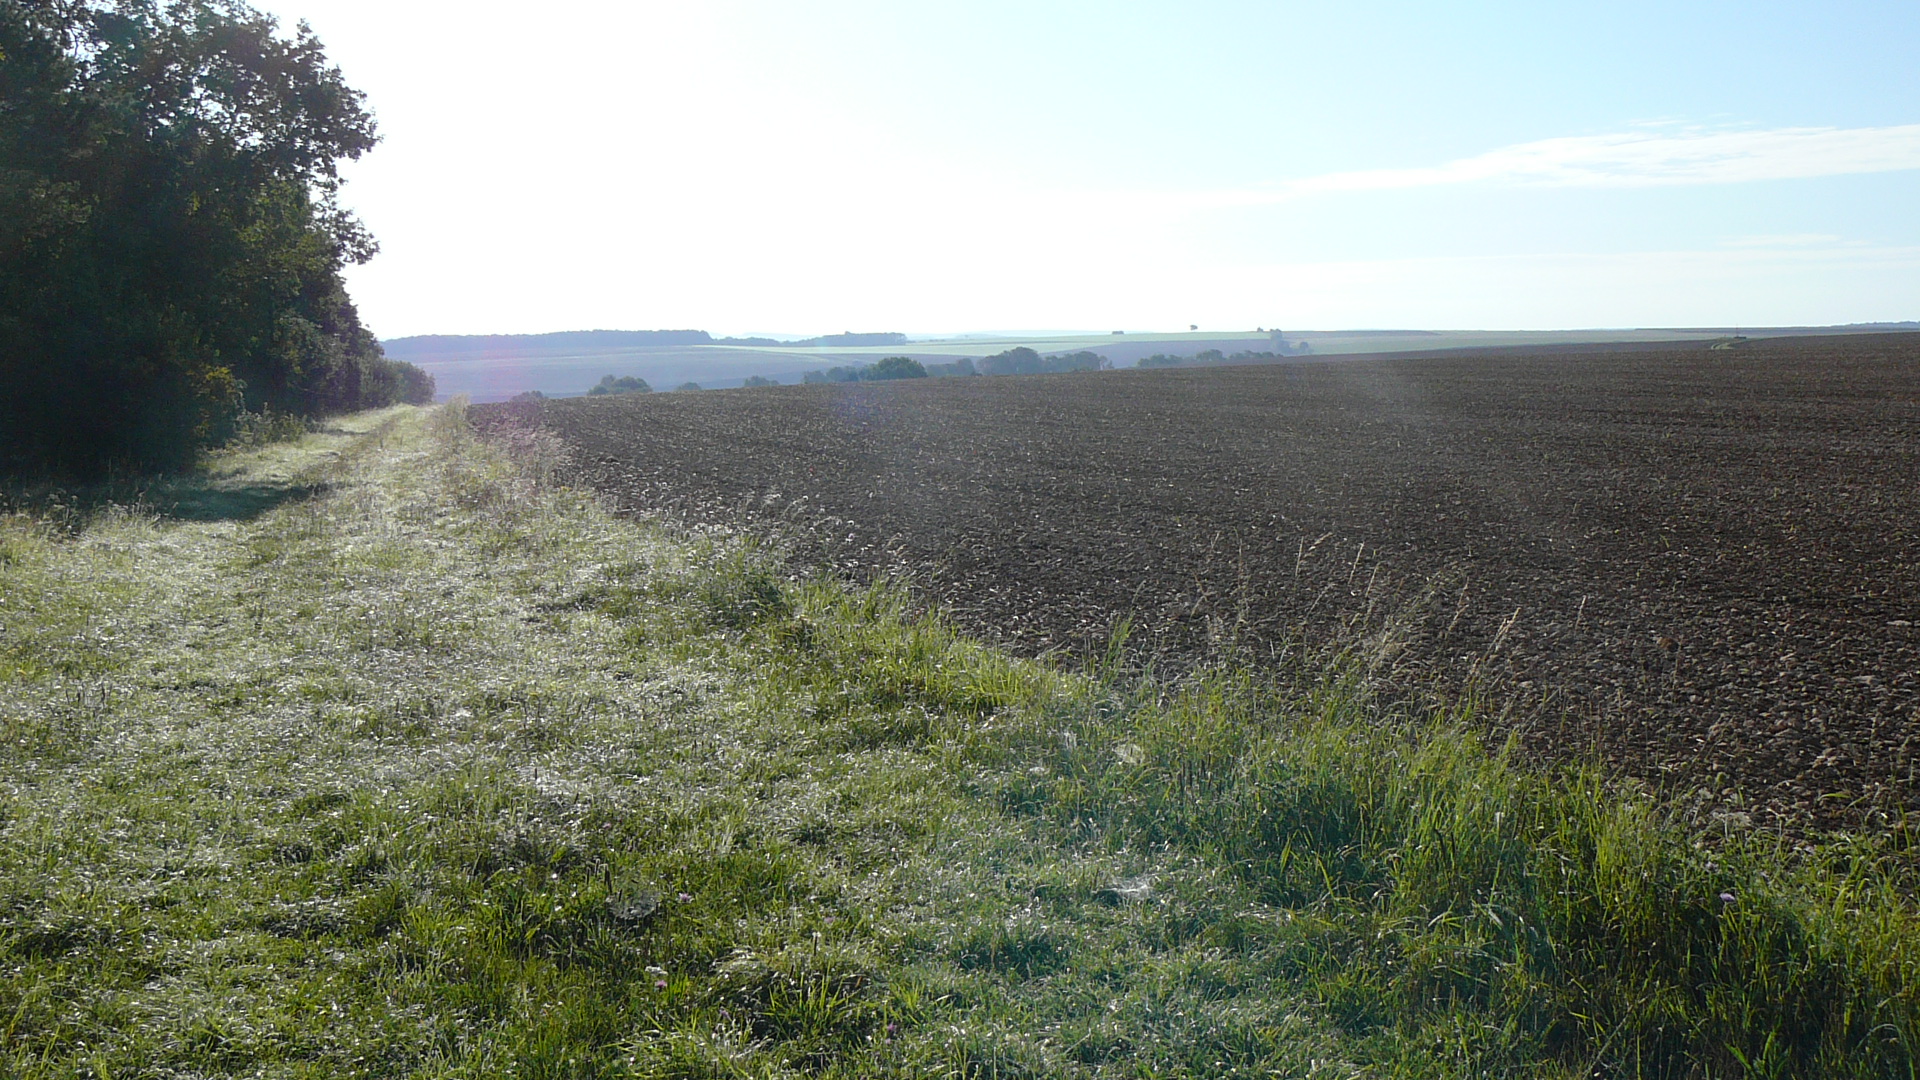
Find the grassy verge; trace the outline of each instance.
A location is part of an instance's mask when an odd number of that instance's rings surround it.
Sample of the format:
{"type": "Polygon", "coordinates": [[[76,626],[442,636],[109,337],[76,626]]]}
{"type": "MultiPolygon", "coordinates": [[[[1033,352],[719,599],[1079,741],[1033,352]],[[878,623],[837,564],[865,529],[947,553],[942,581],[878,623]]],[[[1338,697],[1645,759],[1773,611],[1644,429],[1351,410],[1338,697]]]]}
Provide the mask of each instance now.
{"type": "Polygon", "coordinates": [[[1180,682],[1070,676],[977,647],[890,591],[795,579],[752,542],[623,522],[542,478],[549,448],[531,433],[509,448],[475,442],[456,410],[375,414],[303,440],[228,457],[184,515],[102,511],[63,532],[27,515],[0,522],[0,1073],[51,1076],[1911,1076],[1920,1029],[1920,939],[1894,845],[1856,843],[1788,854],[1737,836],[1704,846],[1646,801],[1606,791],[1592,776],[1530,774],[1460,734],[1471,718],[1379,703],[1339,668],[1180,682]]]}

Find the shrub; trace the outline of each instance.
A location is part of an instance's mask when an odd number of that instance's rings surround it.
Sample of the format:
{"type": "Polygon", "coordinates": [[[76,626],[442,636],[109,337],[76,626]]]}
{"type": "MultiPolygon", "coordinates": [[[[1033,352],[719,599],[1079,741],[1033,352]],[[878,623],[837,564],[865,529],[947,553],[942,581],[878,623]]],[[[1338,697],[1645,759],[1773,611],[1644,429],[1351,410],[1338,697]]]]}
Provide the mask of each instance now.
{"type": "Polygon", "coordinates": [[[883,359],[863,373],[863,378],[873,380],[887,380],[909,378],[928,378],[928,372],[920,362],[905,356],[897,356],[883,359]]]}
{"type": "Polygon", "coordinates": [[[1022,346],[983,358],[976,365],[981,374],[989,375],[1033,374],[1041,372],[1041,358],[1035,350],[1022,346]]]}
{"type": "Polygon", "coordinates": [[[980,374],[997,375],[1056,373],[1103,370],[1111,365],[1104,356],[1087,351],[1043,357],[1031,348],[1021,346],[981,359],[976,366],[980,374]]]}
{"type": "Polygon", "coordinates": [[[636,376],[616,377],[610,374],[603,377],[601,381],[587,392],[591,395],[619,394],[630,393],[648,393],[653,389],[645,380],[636,376]]]}
{"type": "Polygon", "coordinates": [[[930,377],[951,377],[974,376],[978,373],[971,358],[962,357],[952,363],[944,364],[929,364],[925,366],[930,377]]]}

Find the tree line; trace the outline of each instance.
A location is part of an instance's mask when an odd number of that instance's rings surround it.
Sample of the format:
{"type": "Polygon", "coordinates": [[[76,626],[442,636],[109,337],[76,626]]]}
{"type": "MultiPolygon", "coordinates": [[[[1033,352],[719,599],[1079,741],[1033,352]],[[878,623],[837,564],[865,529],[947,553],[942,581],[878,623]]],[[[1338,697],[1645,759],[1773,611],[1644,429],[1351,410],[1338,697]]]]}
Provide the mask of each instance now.
{"type": "Polygon", "coordinates": [[[10,465],[96,471],[115,464],[175,468],[232,433],[248,414],[311,416],[432,398],[432,378],[418,367],[386,358],[343,287],[342,270],[373,257],[375,240],[338,202],[338,163],[360,157],[377,142],[374,120],[305,24],[284,35],[275,20],[235,0],[0,0],[0,386],[0,457],[10,465]]]}
{"type": "Polygon", "coordinates": [[[1112,366],[1105,357],[1089,351],[1043,356],[1030,347],[1020,346],[977,360],[963,357],[949,363],[928,364],[903,356],[886,358],[872,365],[854,365],[807,372],[802,376],[805,383],[830,383],[932,377],[953,377],[1055,373],[1104,370],[1112,366]]]}
{"type": "Polygon", "coordinates": [[[929,369],[920,362],[908,356],[886,357],[872,365],[853,365],[806,372],[802,377],[802,382],[807,384],[888,380],[929,377],[929,369]]]}
{"type": "Polygon", "coordinates": [[[1266,363],[1311,353],[1311,347],[1303,341],[1298,347],[1279,352],[1265,351],[1244,351],[1225,356],[1219,349],[1204,350],[1190,356],[1156,354],[1138,359],[1134,366],[1144,369],[1236,365],[1266,363]]]}
{"type": "MultiPolygon", "coordinates": [[[[947,363],[926,363],[907,356],[887,357],[873,364],[854,364],[804,372],[801,381],[806,384],[831,384],[918,378],[1047,374],[1109,370],[1114,366],[1105,356],[1087,350],[1046,356],[1029,347],[1021,346],[978,359],[963,357],[947,363]]],[[[1217,349],[1204,350],[1192,355],[1155,354],[1138,359],[1133,366],[1144,369],[1250,364],[1278,361],[1311,351],[1304,342],[1296,347],[1288,346],[1284,352],[1244,351],[1228,355],[1217,349]]],[[[651,391],[643,378],[606,376],[587,393],[601,395],[651,391]]],[[[748,377],[742,385],[748,387],[778,386],[775,380],[758,375],[748,377]]],[[[696,384],[687,383],[677,389],[700,389],[696,384]]]]}

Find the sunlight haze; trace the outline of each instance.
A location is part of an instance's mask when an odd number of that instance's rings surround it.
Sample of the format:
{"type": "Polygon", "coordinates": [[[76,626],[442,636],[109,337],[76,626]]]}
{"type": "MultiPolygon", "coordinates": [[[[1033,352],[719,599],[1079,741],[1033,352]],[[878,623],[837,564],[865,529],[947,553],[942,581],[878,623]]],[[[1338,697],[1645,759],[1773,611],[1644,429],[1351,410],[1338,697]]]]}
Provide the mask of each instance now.
{"type": "Polygon", "coordinates": [[[1490,329],[1846,323],[1920,318],[1920,7],[1910,3],[1462,5],[863,3],[577,3],[536,20],[504,4],[278,0],[262,5],[288,24],[305,18],[380,119],[383,144],[349,170],[346,197],[382,243],[382,254],[348,279],[368,324],[380,335],[686,327],[721,333],[813,334],[851,329],[924,334],[995,330],[1405,326],[1490,329]]]}

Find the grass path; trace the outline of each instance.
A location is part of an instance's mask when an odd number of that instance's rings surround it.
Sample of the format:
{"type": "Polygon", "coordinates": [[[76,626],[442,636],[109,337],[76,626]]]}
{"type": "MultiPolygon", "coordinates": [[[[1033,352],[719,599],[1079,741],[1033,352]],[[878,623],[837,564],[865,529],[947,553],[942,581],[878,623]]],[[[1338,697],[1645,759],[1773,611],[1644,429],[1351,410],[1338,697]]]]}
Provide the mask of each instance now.
{"type": "Polygon", "coordinates": [[[27,515],[0,519],[0,1074],[15,1076],[1670,1076],[1909,1075],[1920,1013],[1908,861],[1892,844],[1838,844],[1791,860],[1752,840],[1701,847],[1645,801],[1608,793],[1590,777],[1532,777],[1485,753],[1447,718],[1396,711],[1337,673],[1301,672],[1261,686],[1229,675],[1175,686],[1071,676],[993,653],[910,611],[900,592],[798,580],[751,542],[612,519],[585,496],[543,482],[553,449],[530,433],[508,448],[475,441],[456,408],[356,416],[327,434],[226,458],[196,484],[167,490],[172,516],[109,509],[67,535],[27,515]]]}

